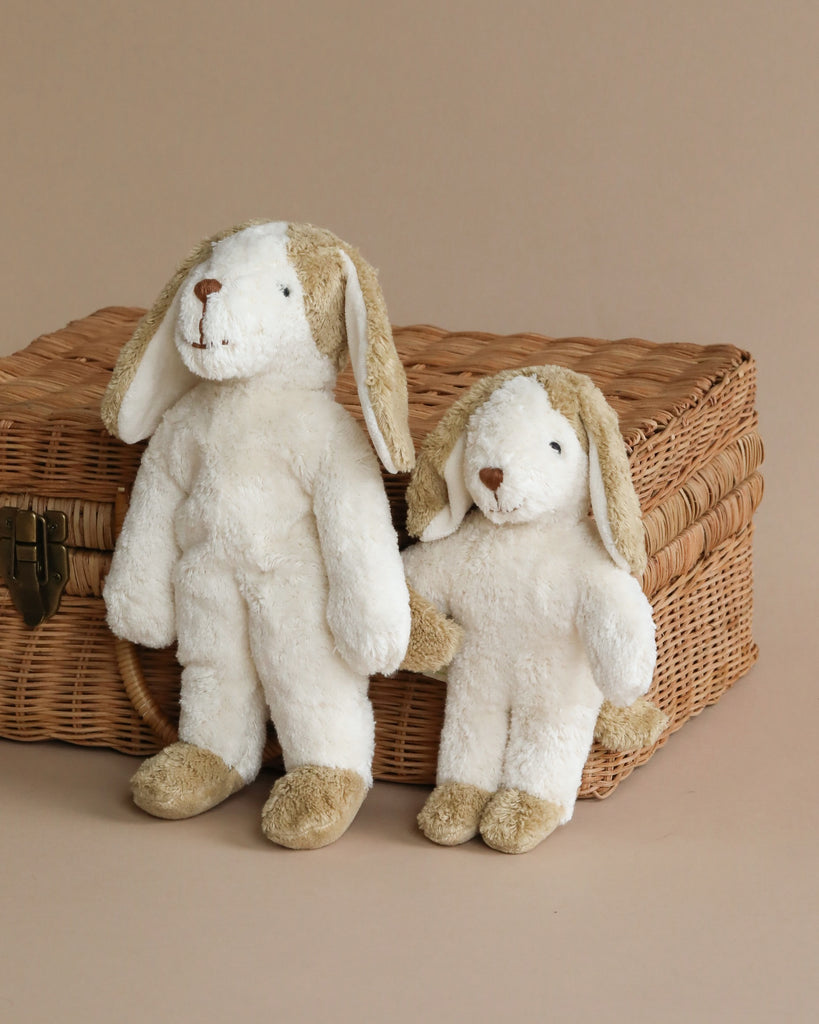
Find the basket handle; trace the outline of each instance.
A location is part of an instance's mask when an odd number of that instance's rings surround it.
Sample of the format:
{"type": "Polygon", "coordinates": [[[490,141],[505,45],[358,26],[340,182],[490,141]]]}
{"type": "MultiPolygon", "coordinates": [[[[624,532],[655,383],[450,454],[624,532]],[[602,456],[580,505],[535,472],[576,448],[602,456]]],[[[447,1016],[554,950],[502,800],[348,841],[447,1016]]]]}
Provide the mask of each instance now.
{"type": "Polygon", "coordinates": [[[177,741],[178,737],[178,730],[163,712],[147,686],[137,652],[133,643],[116,637],[114,641],[116,659],[125,690],[136,711],[164,746],[177,741]]]}
{"type": "MultiPolygon", "coordinates": [[[[135,646],[129,641],[115,637],[114,642],[115,656],[125,690],[134,708],[164,746],[174,742],[178,739],[178,730],[164,713],[146,684],[140,661],[135,646]]],[[[125,487],[118,487],[114,503],[114,539],[118,537],[129,506],[129,494],[125,487]]]]}

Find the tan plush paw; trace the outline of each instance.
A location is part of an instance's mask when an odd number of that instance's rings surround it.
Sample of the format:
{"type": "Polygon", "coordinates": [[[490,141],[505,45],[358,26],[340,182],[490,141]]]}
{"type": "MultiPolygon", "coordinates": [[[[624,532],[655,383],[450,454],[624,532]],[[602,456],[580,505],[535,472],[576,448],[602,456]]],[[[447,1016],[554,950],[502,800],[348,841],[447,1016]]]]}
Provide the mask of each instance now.
{"type": "Polygon", "coordinates": [[[462,645],[463,639],[463,628],[454,620],[447,617],[430,602],[417,593],[410,587],[411,632],[408,647],[400,667],[404,670],[421,673],[437,672],[449,664],[462,645]]]}
{"type": "Polygon", "coordinates": [[[280,845],[293,849],[315,849],[330,844],[342,835],[350,825],[364,800],[368,788],[363,778],[353,771],[309,765],[297,767],[276,781],[262,812],[262,829],[267,838],[280,845]]]}
{"type": "Polygon", "coordinates": [[[177,742],[145,761],[130,780],[134,802],[142,809],[156,817],[175,820],[194,816],[212,808],[243,787],[245,782],[236,770],[229,767],[218,755],[197,746],[183,742],[177,742]]]}
{"type": "Polygon", "coordinates": [[[594,738],[607,749],[616,752],[626,752],[653,746],[659,739],[669,724],[668,715],[644,698],[640,698],[631,705],[625,708],[617,707],[606,701],[602,705],[595,727],[594,738]]]}
{"type": "Polygon", "coordinates": [[[477,835],[482,813],[487,803],[491,797],[491,793],[469,784],[449,782],[436,787],[428,798],[417,819],[420,829],[427,838],[436,843],[449,846],[456,845],[466,842],[477,835]]]}
{"type": "Polygon", "coordinates": [[[503,789],[496,792],[487,805],[480,822],[480,834],[488,846],[501,852],[515,854],[527,852],[535,847],[555,829],[563,816],[563,809],[553,803],[516,789],[503,789]]]}

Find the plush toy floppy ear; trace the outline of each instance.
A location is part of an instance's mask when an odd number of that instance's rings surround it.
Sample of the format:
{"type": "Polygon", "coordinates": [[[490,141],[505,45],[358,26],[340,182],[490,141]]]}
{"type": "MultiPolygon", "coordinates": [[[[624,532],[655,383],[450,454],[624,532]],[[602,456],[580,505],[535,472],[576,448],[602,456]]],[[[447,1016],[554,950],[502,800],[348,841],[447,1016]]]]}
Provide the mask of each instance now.
{"type": "Polygon", "coordinates": [[[632,482],[626,451],[615,412],[598,389],[589,381],[580,387],[578,396],[580,416],[589,439],[589,480],[592,509],[596,525],[604,545],[615,564],[638,577],[645,569],[647,558],[639,501],[632,482]]]}
{"type": "Polygon", "coordinates": [[[178,310],[178,301],[175,294],[164,313],[155,325],[154,308],[140,323],[131,339],[122,350],[104,398],[102,409],[104,423],[110,432],[127,443],[133,443],[152,435],[166,411],[196,383],[196,378],[183,364],[174,345],[174,327],[178,310]]]}
{"type": "Polygon", "coordinates": [[[391,326],[383,296],[374,271],[356,252],[354,260],[349,252],[341,247],[340,252],[345,278],[345,306],[344,311],[348,350],[366,425],[376,451],[386,470],[391,473],[410,472],[415,461],[413,444],[408,425],[408,403],[406,377],[394,345],[391,326]]]}
{"type": "Polygon", "coordinates": [[[419,538],[423,541],[432,541],[448,536],[458,528],[473,502],[464,480],[464,458],[466,443],[466,435],[462,432],[455,442],[443,468],[443,478],[446,494],[446,502],[422,530],[419,538]]]}
{"type": "Polygon", "coordinates": [[[407,510],[407,529],[410,535],[425,541],[437,540],[456,531],[473,502],[464,480],[464,457],[468,422],[471,415],[511,373],[502,373],[493,377],[483,378],[454,403],[424,440],[418,459],[406,492],[407,510]]]}
{"type": "Polygon", "coordinates": [[[101,404],[102,420],[109,432],[127,443],[139,441],[152,435],[167,410],[198,382],[198,378],[184,366],[174,344],[174,332],[178,309],[178,292],[189,272],[207,259],[213,244],[251,225],[246,223],[227,230],[203,241],[193,250],[163,289],[153,306],[138,324],[132,337],[122,348],[101,404]]]}

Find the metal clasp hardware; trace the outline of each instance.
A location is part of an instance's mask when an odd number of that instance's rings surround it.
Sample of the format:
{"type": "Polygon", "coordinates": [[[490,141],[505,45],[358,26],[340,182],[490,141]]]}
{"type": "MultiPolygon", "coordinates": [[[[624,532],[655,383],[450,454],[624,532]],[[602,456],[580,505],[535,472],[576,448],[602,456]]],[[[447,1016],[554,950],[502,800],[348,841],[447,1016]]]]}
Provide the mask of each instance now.
{"type": "Polygon", "coordinates": [[[47,511],[41,515],[30,510],[5,507],[0,510],[0,573],[9,590],[12,601],[29,628],[34,628],[56,612],[69,575],[68,553],[65,544],[67,536],[67,516],[61,512],[47,511]]]}

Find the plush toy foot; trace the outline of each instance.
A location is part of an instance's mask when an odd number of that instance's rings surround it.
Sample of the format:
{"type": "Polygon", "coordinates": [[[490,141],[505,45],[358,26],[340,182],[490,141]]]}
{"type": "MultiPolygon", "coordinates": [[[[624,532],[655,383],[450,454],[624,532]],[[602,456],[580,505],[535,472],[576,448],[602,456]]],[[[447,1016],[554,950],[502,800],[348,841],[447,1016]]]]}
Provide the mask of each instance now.
{"type": "Polygon", "coordinates": [[[516,789],[501,789],[491,798],[481,818],[480,829],[483,840],[493,849],[506,853],[524,853],[534,848],[554,830],[563,816],[563,809],[553,803],[516,789]]]}
{"type": "Polygon", "coordinates": [[[262,812],[262,829],[267,838],[280,845],[293,849],[316,849],[332,843],[342,835],[350,825],[364,800],[368,788],[363,778],[353,771],[304,764],[292,770],[276,782],[262,812]]]}
{"type": "Polygon", "coordinates": [[[668,715],[644,698],[640,698],[627,708],[617,707],[606,701],[602,705],[595,727],[594,738],[608,750],[622,752],[637,750],[652,746],[657,742],[669,723],[668,715]]]}
{"type": "Polygon", "coordinates": [[[212,808],[243,787],[246,783],[236,770],[231,768],[215,753],[184,742],[177,742],[145,761],[131,779],[131,787],[134,801],[140,808],[157,817],[174,820],[192,817],[212,808]]]}
{"type": "Polygon", "coordinates": [[[428,798],[417,819],[419,828],[428,839],[441,845],[452,846],[467,842],[477,835],[482,814],[492,794],[472,785],[455,782],[449,782],[436,787],[428,798]]]}

